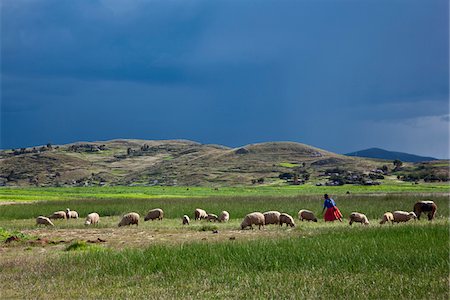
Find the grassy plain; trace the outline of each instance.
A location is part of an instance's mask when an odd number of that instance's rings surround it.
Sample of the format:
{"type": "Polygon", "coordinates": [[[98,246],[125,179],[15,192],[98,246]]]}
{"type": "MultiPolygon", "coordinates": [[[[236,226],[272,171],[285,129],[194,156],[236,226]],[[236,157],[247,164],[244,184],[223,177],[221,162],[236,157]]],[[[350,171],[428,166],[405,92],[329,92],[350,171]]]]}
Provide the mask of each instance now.
{"type": "MultiPolygon", "coordinates": [[[[0,206],[0,273],[0,298],[43,298],[49,295],[60,298],[142,298],[151,299],[198,298],[267,299],[330,298],[351,299],[449,299],[449,199],[447,194],[387,193],[345,194],[344,190],[332,193],[345,218],[353,211],[365,212],[371,222],[370,226],[352,225],[347,223],[299,222],[295,228],[268,226],[262,230],[240,230],[239,225],[244,215],[252,211],[280,210],[296,217],[298,210],[304,208],[312,210],[321,218],[322,190],[314,195],[280,193],[267,196],[262,193],[233,195],[238,189],[226,189],[168,188],[171,193],[178,191],[182,197],[148,197],[149,191],[163,194],[163,190],[143,188],[144,197],[101,197],[102,187],[92,190],[93,197],[85,197],[81,189],[72,189],[51,201],[35,201],[0,206]],[[439,206],[436,220],[429,222],[424,219],[396,225],[378,225],[381,215],[388,210],[411,210],[416,200],[433,200],[439,206]],[[139,227],[117,228],[121,214],[134,210],[142,215],[155,206],[165,210],[165,220],[140,223],[139,227]],[[181,215],[186,214],[192,216],[196,206],[217,214],[222,210],[230,211],[231,220],[227,223],[209,223],[205,221],[194,221],[188,226],[181,226],[181,215]],[[56,220],[54,228],[37,228],[34,224],[36,215],[45,215],[67,207],[77,210],[83,218],[68,221],[56,220]],[[83,216],[95,210],[102,216],[100,226],[84,227],[83,216]],[[3,242],[9,235],[19,235],[20,241],[8,243],[3,242]],[[214,198],[206,193],[223,192],[214,198]],[[187,197],[185,191],[196,195],[187,197]]],[[[108,192],[126,195],[138,188],[111,188],[108,192]]],[[[58,189],[44,189],[43,194],[47,192],[57,195],[58,189]]],[[[29,195],[39,195],[38,190],[32,189],[29,195]]]]}
{"type": "Polygon", "coordinates": [[[272,186],[272,185],[248,187],[223,187],[219,188],[205,187],[158,186],[137,186],[133,187],[123,186],[85,187],[20,188],[16,187],[0,188],[0,202],[31,201],[67,200],[90,199],[137,199],[160,198],[171,198],[180,197],[184,198],[195,197],[242,196],[276,196],[319,195],[325,193],[334,194],[359,193],[363,194],[406,193],[410,194],[425,193],[450,193],[450,187],[448,183],[422,183],[417,185],[400,181],[393,183],[387,180],[384,184],[376,186],[344,185],[345,186],[316,186],[312,184],[308,184],[296,186],[272,186]]]}

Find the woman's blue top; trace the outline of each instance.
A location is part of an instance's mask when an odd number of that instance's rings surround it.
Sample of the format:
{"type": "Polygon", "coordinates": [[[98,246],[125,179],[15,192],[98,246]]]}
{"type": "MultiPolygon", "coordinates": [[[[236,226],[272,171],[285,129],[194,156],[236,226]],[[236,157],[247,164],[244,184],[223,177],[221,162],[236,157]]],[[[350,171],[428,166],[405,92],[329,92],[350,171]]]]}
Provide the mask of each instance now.
{"type": "Polygon", "coordinates": [[[330,198],[328,200],[327,198],[324,202],[324,207],[329,208],[336,206],[336,204],[334,200],[330,198]]]}

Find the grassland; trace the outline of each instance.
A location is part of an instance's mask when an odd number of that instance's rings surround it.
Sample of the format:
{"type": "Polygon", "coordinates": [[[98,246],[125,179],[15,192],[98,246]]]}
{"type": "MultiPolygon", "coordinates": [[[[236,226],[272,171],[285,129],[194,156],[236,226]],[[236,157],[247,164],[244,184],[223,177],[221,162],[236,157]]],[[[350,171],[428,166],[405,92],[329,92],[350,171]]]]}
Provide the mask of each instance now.
{"type": "Polygon", "coordinates": [[[300,208],[312,209],[320,216],[322,201],[320,195],[287,195],[264,196],[234,195],[158,198],[61,198],[57,201],[35,202],[0,206],[0,237],[20,233],[20,241],[6,244],[0,240],[0,298],[45,298],[50,292],[54,298],[104,298],[189,299],[201,297],[243,299],[267,298],[288,299],[306,298],[377,299],[448,299],[449,289],[449,221],[449,200],[447,195],[391,194],[336,194],[335,199],[345,216],[354,211],[364,212],[372,223],[368,226],[350,226],[346,223],[311,223],[298,221],[295,228],[268,226],[263,230],[238,230],[242,216],[251,211],[281,210],[295,216],[300,208]],[[436,221],[429,222],[424,219],[403,224],[379,226],[378,220],[386,210],[411,210],[414,203],[423,199],[433,200],[439,207],[436,221]],[[84,227],[82,219],[66,221],[55,221],[55,228],[37,228],[34,224],[34,216],[47,214],[68,207],[76,210],[83,216],[95,210],[103,217],[98,227],[84,227]],[[143,222],[137,228],[117,228],[121,213],[135,211],[144,215],[150,208],[161,207],[166,213],[163,221],[143,222]],[[190,226],[181,226],[181,216],[188,213],[191,217],[196,206],[217,214],[222,210],[230,211],[231,219],[228,223],[193,222],[190,226]]]}
{"type": "Polygon", "coordinates": [[[293,299],[301,298],[382,299],[448,299],[448,223],[439,222],[432,224],[421,222],[421,224],[376,228],[333,226],[322,228],[321,233],[309,235],[300,230],[294,230],[277,238],[263,235],[257,239],[225,240],[213,243],[207,240],[174,244],[167,243],[128,248],[121,250],[96,245],[89,247],[71,247],[85,251],[66,251],[70,246],[57,250],[45,246],[44,254],[31,255],[39,249],[28,250],[30,255],[11,261],[1,263],[0,284],[3,297],[34,298],[43,298],[51,291],[53,297],[66,298],[139,298],[172,299],[177,298],[192,299],[200,296],[216,299],[225,297],[236,299],[274,298],[293,299]]]}
{"type": "Polygon", "coordinates": [[[318,195],[325,193],[342,195],[348,193],[365,194],[406,193],[410,194],[431,193],[450,193],[450,187],[448,183],[423,183],[418,185],[404,182],[396,182],[395,184],[387,183],[382,185],[374,186],[347,185],[341,186],[316,186],[312,184],[308,184],[296,186],[266,186],[244,187],[222,187],[218,188],[206,187],[159,186],[141,187],[114,186],[94,187],[71,187],[49,188],[28,188],[6,187],[0,188],[0,202],[29,201],[69,200],[86,199],[138,199],[161,198],[173,198],[180,197],[184,198],[199,197],[250,196],[281,196],[318,195]]]}

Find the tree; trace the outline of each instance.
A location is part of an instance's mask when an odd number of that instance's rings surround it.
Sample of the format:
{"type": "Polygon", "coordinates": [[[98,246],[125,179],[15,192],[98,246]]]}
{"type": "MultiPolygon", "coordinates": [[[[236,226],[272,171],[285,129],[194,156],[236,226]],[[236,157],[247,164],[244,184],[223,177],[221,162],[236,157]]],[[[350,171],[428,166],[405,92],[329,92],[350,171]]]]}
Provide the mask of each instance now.
{"type": "Polygon", "coordinates": [[[299,181],[299,177],[298,174],[294,174],[293,181],[295,185],[297,185],[299,181]]]}
{"type": "Polygon", "coordinates": [[[401,169],[399,168],[403,165],[402,161],[401,161],[397,159],[393,161],[394,169],[395,170],[401,169]]]}

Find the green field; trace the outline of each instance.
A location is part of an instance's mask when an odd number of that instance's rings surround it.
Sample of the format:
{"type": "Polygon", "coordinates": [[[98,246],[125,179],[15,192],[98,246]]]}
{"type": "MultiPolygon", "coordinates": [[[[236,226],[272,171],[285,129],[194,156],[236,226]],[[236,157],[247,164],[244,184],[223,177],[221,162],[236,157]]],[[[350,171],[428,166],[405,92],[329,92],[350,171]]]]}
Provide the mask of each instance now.
{"type": "Polygon", "coordinates": [[[265,298],[288,299],[310,298],[371,299],[448,299],[448,224],[419,224],[421,225],[377,228],[345,228],[324,230],[322,234],[306,237],[300,232],[293,232],[289,238],[271,239],[261,239],[254,241],[226,241],[217,243],[199,242],[175,245],[157,245],[123,250],[103,249],[96,246],[90,250],[65,252],[39,263],[33,260],[15,263],[14,269],[0,274],[2,290],[5,297],[34,298],[45,298],[50,290],[53,298],[141,298],[152,299],[195,298],[199,295],[209,298],[258,299],[265,298]]]}
{"type": "Polygon", "coordinates": [[[317,186],[310,184],[295,186],[266,186],[244,187],[223,187],[219,188],[203,187],[156,186],[148,187],[125,187],[121,186],[113,187],[72,187],[50,188],[0,188],[0,202],[27,201],[32,201],[92,199],[135,199],[189,197],[243,196],[286,196],[309,195],[314,194],[319,195],[324,193],[335,194],[346,194],[347,192],[361,194],[407,193],[409,194],[426,193],[450,193],[450,187],[448,183],[422,183],[417,185],[405,182],[397,182],[394,184],[386,182],[387,183],[377,186],[363,186],[357,185],[331,186],[317,186]]]}
{"type": "MultiPolygon", "coordinates": [[[[51,290],[52,297],[65,298],[138,298],[163,299],[205,297],[243,299],[279,298],[406,299],[449,299],[449,197],[445,194],[354,194],[336,193],[334,198],[346,218],[353,210],[365,213],[371,222],[369,226],[355,225],[350,227],[347,222],[324,223],[321,219],[322,195],[273,195],[269,196],[223,195],[212,197],[197,194],[210,192],[206,189],[189,188],[187,192],[196,193],[195,197],[148,197],[143,199],[122,197],[101,199],[97,188],[91,191],[95,197],[84,197],[79,189],[70,189],[57,201],[31,202],[0,206],[0,290],[0,298],[45,298],[51,290]],[[291,214],[296,220],[298,209],[312,209],[320,218],[318,223],[296,221],[297,227],[290,228],[271,225],[262,230],[240,230],[239,225],[246,213],[254,211],[277,210],[291,214]],[[402,210],[410,211],[417,200],[433,200],[439,207],[436,219],[432,223],[424,219],[403,224],[380,226],[378,222],[385,211],[402,210]],[[141,222],[138,227],[117,228],[121,214],[134,210],[143,216],[148,210],[160,206],[166,213],[163,221],[141,222]],[[181,226],[181,215],[186,214],[192,216],[196,206],[218,215],[222,209],[229,211],[231,218],[229,223],[211,223],[204,221],[192,221],[190,226],[181,226]],[[82,218],[75,220],[55,220],[55,228],[37,228],[34,224],[36,215],[45,215],[67,207],[77,210],[82,218]],[[95,227],[84,227],[83,216],[95,210],[101,215],[101,223],[95,227]],[[11,235],[17,235],[21,240],[11,243],[3,242],[11,235]],[[72,198],[77,193],[80,199],[72,198]]],[[[129,189],[112,188],[107,192],[130,191],[129,189]]],[[[184,192],[181,188],[169,188],[171,193],[184,192]]],[[[43,193],[55,193],[60,189],[45,189],[43,193]]],[[[234,189],[218,189],[224,193],[234,189]]],[[[22,191],[38,193],[36,189],[22,191]]]]}

